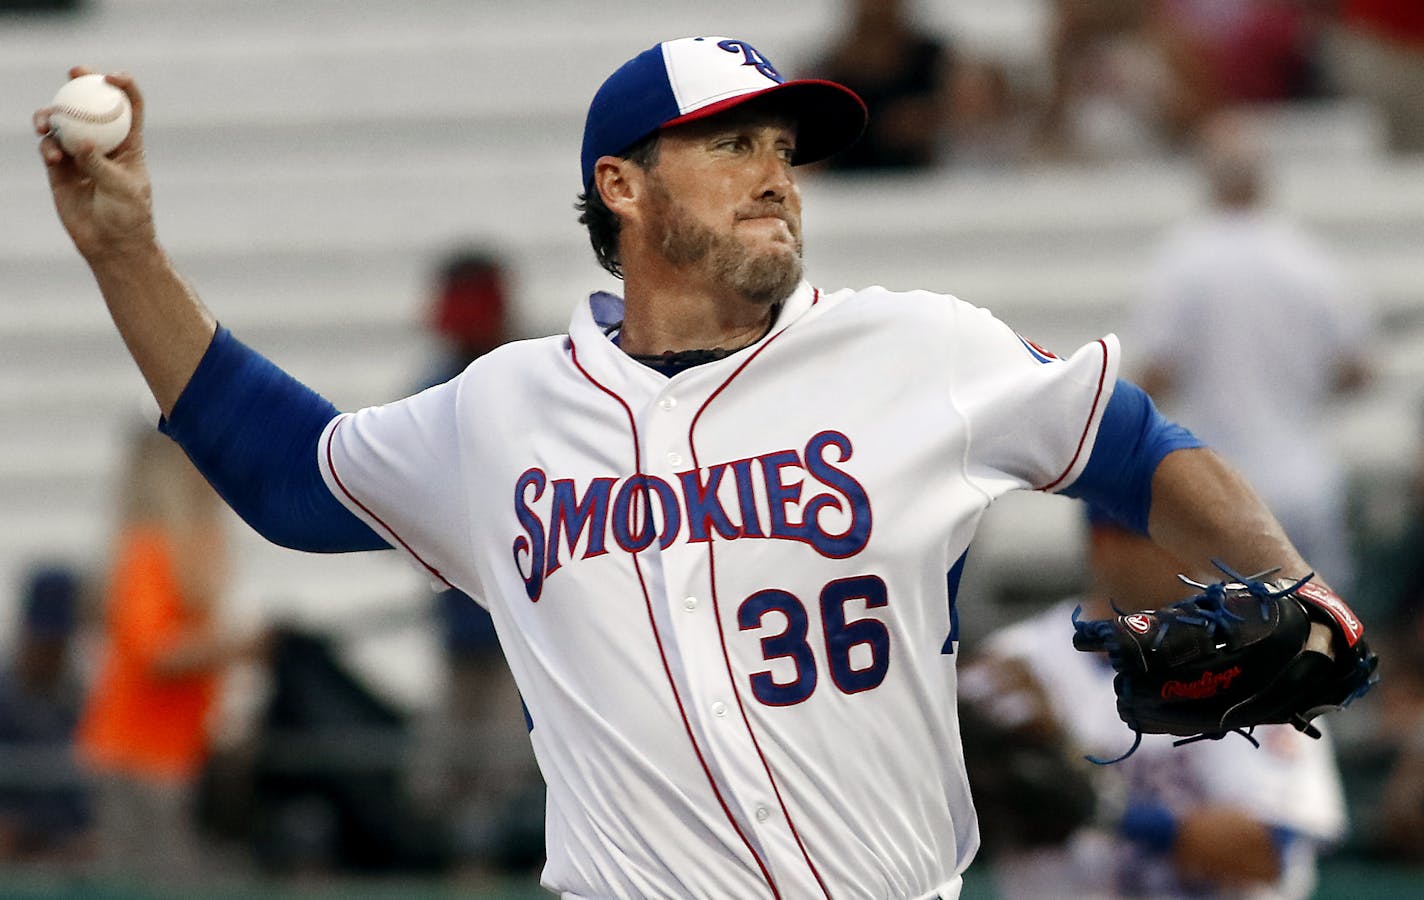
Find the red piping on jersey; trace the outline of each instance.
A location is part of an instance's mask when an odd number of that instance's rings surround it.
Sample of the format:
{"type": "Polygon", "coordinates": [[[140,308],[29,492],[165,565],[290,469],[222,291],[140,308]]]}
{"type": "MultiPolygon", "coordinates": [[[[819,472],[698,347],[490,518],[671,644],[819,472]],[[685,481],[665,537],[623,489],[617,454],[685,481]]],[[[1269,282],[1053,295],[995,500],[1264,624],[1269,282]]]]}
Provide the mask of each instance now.
{"type": "MultiPolygon", "coordinates": [[[[701,767],[728,821],[756,862],[774,897],[780,900],[781,895],[766,864],[738,823],[721,792],[695,737],[671,670],[656,622],[649,592],[636,553],[629,553],[630,558],[636,573],[644,599],[651,631],[653,635],[664,671],[686,733],[701,767]]],[[[635,459],[635,475],[641,475],[641,455],[635,418],[627,402],[612,390],[595,379],[579,362],[576,346],[570,341],[570,351],[573,364],[590,383],[610,397],[621,406],[627,416],[632,436],[635,459]]],[[[651,504],[647,512],[651,516],[651,504]]]]}
{"type": "Polygon", "coordinates": [[[328,437],[326,447],[327,465],[335,482],[346,497],[386,531],[402,548],[431,574],[449,587],[454,587],[436,568],[427,562],[388,524],[357,498],[345,485],[335,468],[332,450],[336,432],[347,421],[345,416],[337,421],[328,437]]]}
{"type": "Polygon", "coordinates": [[[1051,491],[1064,481],[1073,469],[1082,453],[1087,439],[1088,433],[1095,418],[1097,409],[1103,394],[1108,364],[1108,350],[1104,341],[1100,339],[1095,342],[1103,349],[1103,364],[1100,373],[1096,393],[1076,449],[1074,455],[1065,470],[1055,479],[1037,490],[1044,491],[1051,491]]]}
{"type": "MultiPolygon", "coordinates": [[[[733,668],[722,623],[717,586],[714,547],[714,541],[709,534],[707,545],[711,594],[721,647],[728,675],[743,721],[783,814],[807,865],[827,898],[831,896],[827,885],[811,859],[800,834],[790,814],[775,777],[750,723],[733,668]]],[[[783,333],[783,329],[750,354],[706,399],[693,417],[689,426],[688,439],[694,468],[701,468],[692,435],[700,418],[717,396],[764,350],[783,333]]],[[[814,289],[812,305],[819,301],[820,290],[814,289]]]]}

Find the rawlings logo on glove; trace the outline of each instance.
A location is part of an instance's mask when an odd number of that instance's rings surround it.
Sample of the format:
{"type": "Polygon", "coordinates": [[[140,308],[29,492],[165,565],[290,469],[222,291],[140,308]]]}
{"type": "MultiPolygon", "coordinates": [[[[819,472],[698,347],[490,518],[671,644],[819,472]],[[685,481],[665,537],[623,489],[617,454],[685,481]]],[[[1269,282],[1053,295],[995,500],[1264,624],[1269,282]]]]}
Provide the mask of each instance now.
{"type": "Polygon", "coordinates": [[[1235,731],[1247,737],[1256,725],[1287,722],[1313,738],[1320,734],[1310,721],[1330,709],[1343,708],[1377,682],[1377,658],[1364,641],[1361,621],[1335,593],[1307,577],[1298,581],[1261,581],[1275,570],[1246,579],[1217,564],[1233,580],[1206,585],[1181,577],[1201,593],[1160,610],[1121,614],[1113,619],[1088,621],[1073,615],[1075,649],[1106,653],[1117,672],[1114,681],[1119,717],[1136,732],[1137,740],[1121,759],[1135,751],[1143,733],[1166,733],[1192,740],[1217,739],[1235,731]]]}
{"type": "Polygon", "coordinates": [[[1194,682],[1167,681],[1161,689],[1161,697],[1166,700],[1177,699],[1201,699],[1214,696],[1223,690],[1229,688],[1230,684],[1242,671],[1240,666],[1234,666],[1227,670],[1219,673],[1207,672],[1194,682]]]}

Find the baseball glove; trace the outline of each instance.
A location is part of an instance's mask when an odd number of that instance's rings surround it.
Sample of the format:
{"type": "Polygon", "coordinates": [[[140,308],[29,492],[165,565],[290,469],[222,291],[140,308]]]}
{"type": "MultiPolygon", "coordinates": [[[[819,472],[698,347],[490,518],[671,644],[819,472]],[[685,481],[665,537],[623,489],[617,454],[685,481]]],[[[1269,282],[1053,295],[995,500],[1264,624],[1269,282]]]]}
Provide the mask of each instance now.
{"type": "Polygon", "coordinates": [[[1235,731],[1249,738],[1254,725],[1287,722],[1313,738],[1321,735],[1310,721],[1328,710],[1346,706],[1376,683],[1377,658],[1362,638],[1363,625],[1339,596],[1307,577],[1295,582],[1258,580],[1275,574],[1275,569],[1246,579],[1217,564],[1231,580],[1205,585],[1181,577],[1201,593],[1160,610],[1120,614],[1114,619],[1085,621],[1074,611],[1074,648],[1084,651],[1106,651],[1117,673],[1114,680],[1119,717],[1138,734],[1129,755],[1145,733],[1166,733],[1190,739],[1217,739],[1235,731]]]}

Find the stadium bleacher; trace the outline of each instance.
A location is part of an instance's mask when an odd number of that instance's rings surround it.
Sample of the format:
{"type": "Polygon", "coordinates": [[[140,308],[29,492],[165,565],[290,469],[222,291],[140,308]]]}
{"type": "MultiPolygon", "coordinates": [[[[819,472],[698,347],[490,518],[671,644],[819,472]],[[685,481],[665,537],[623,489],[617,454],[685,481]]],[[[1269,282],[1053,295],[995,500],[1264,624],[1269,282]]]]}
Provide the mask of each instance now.
{"type": "MultiPolygon", "coordinates": [[[[6,645],[19,583],[30,563],[61,557],[100,573],[112,524],[113,485],[126,431],[154,415],[88,274],[56,221],[28,122],[75,63],[134,71],[150,102],[148,146],[160,232],[182,271],[225,324],[345,409],[392,400],[413,388],[431,352],[422,319],[427,274],[444,249],[467,240],[498,248],[511,262],[518,329],[530,335],[560,332],[580,295],[617,284],[597,268],[572,210],[583,112],[599,80],[629,54],[670,36],[702,32],[746,36],[792,75],[838,27],[841,0],[659,4],[565,0],[244,0],[90,0],[69,14],[0,13],[0,641],[6,645]]],[[[1039,342],[1061,351],[1125,325],[1153,239],[1198,203],[1190,170],[1175,160],[1098,167],[1053,167],[843,180],[813,173],[805,181],[808,275],[823,288],[872,284],[942,290],[987,307],[1039,342]]],[[[1424,161],[1386,155],[1373,110],[1345,101],[1262,111],[1279,163],[1278,199],[1333,247],[1382,317],[1377,384],[1339,411],[1332,434],[1351,462],[1363,527],[1385,534],[1400,526],[1424,408],[1424,161]]],[[[336,559],[303,555],[268,546],[235,522],[238,614],[299,619],[319,627],[425,608],[425,581],[391,553],[336,559]]],[[[997,602],[1069,587],[1079,575],[1078,513],[1069,501],[1025,494],[1008,498],[987,515],[964,586],[964,636],[982,633],[1015,613],[997,602]]],[[[921,6],[950,39],[1024,72],[1043,66],[1049,0],[957,0],[921,6]]],[[[437,657],[428,629],[396,629],[352,657],[379,688],[414,707],[426,704],[437,657]]],[[[1377,868],[1343,870],[1341,896],[1412,896],[1414,873],[1399,874],[1400,894],[1377,868]]],[[[1285,328],[1261,352],[1290,352],[1285,328]]]]}
{"type": "MultiPolygon", "coordinates": [[[[69,15],[0,18],[0,354],[0,592],[15,584],[28,561],[58,555],[98,565],[110,525],[110,490],[125,427],[141,416],[143,386],[114,334],[91,280],[57,224],[27,122],[76,62],[135,71],[149,99],[148,147],[161,234],[177,263],[222,321],[344,408],[394,399],[414,385],[429,350],[421,319],[427,269],[442,250],[465,239],[497,246],[513,264],[520,330],[533,335],[561,331],[576,297],[614,283],[596,267],[571,208],[583,111],[600,78],[630,53],[672,34],[712,31],[745,35],[793,73],[835,29],[842,4],[828,0],[786,4],[724,0],[710,13],[699,4],[665,5],[650,17],[642,3],[488,2],[108,0],[69,15]]],[[[1191,175],[1179,162],[1145,161],[1110,169],[1058,168],[840,180],[816,174],[806,180],[808,272],[824,288],[870,284],[937,289],[987,306],[1039,342],[1063,350],[1123,325],[1152,239],[1196,203],[1191,175]]],[[[1385,156],[1371,111],[1344,102],[1268,114],[1281,165],[1280,200],[1336,247],[1387,323],[1380,350],[1383,377],[1367,397],[1341,410],[1339,437],[1363,480],[1387,496],[1412,463],[1419,391],[1424,382],[1424,254],[1424,162],[1385,156]]],[[[238,527],[240,593],[252,603],[322,620],[343,604],[419,604],[420,579],[399,562],[380,556],[351,560],[313,558],[269,548],[238,527]]],[[[987,596],[1009,575],[1060,585],[1077,573],[1076,516],[1067,504],[1033,496],[1012,499],[992,512],[977,547],[974,578],[987,596]]],[[[1043,56],[1046,8],[1043,0],[977,0],[927,6],[951,38],[1024,68],[1043,56]]]]}

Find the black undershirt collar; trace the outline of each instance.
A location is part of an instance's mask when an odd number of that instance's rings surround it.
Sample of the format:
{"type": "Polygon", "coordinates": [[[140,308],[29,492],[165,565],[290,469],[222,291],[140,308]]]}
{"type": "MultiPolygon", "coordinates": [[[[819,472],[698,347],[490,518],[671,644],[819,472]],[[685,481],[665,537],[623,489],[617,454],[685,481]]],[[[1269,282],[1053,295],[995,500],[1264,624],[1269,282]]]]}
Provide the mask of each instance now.
{"type": "MultiPolygon", "coordinates": [[[[721,347],[678,351],[666,351],[660,354],[647,355],[628,353],[629,357],[669,378],[684,371],[703,364],[723,359],[748,348],[766,337],[774,325],[779,314],[781,303],[771,307],[768,326],[765,331],[756,339],[745,346],[729,350],[721,347]]],[[[605,333],[617,346],[621,333],[622,321],[606,327],[605,333]]]]}

